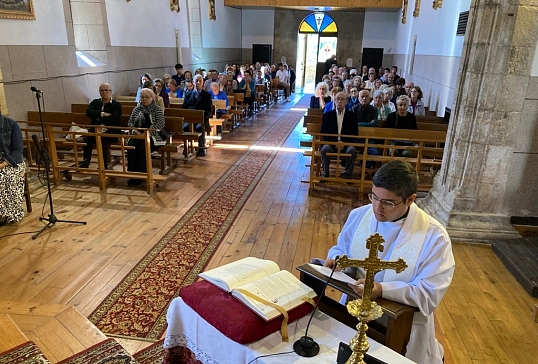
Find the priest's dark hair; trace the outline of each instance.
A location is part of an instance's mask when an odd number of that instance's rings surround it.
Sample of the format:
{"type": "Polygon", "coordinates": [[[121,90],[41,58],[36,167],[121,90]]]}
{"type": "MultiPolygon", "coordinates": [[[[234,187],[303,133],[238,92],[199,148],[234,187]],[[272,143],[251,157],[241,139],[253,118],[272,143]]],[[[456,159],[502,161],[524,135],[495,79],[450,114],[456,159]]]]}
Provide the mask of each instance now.
{"type": "Polygon", "coordinates": [[[385,189],[392,192],[401,197],[405,200],[415,193],[417,192],[419,179],[418,174],[414,168],[410,163],[402,161],[395,160],[383,165],[375,174],[373,178],[373,185],[377,187],[385,189]]]}

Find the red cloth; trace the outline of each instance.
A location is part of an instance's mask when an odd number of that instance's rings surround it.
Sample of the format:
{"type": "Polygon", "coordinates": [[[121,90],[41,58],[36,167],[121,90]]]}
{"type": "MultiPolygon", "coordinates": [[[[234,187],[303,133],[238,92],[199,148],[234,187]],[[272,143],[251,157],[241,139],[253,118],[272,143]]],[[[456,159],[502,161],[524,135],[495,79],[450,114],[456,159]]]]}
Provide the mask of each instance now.
{"type": "MultiPolygon", "coordinates": [[[[182,288],[179,295],[184,301],[188,305],[210,324],[227,337],[241,344],[246,344],[257,341],[281,329],[282,315],[270,321],[266,321],[236,298],[209,282],[203,280],[182,288]]],[[[305,302],[299,306],[289,311],[289,323],[299,319],[311,312],[314,307],[310,304],[305,302]]]]}

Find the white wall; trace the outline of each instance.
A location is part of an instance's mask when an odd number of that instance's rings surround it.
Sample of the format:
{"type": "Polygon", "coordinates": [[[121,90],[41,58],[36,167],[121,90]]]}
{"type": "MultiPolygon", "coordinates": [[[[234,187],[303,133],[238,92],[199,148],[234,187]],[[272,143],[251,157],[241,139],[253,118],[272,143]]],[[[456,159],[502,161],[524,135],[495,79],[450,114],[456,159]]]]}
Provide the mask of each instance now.
{"type": "Polygon", "coordinates": [[[420,35],[417,40],[416,54],[458,57],[461,55],[464,37],[455,35],[460,11],[461,12],[469,10],[471,0],[457,0],[453,2],[443,2],[443,7],[435,11],[429,3],[423,3],[421,9],[419,18],[412,18],[413,6],[410,2],[406,24],[401,24],[401,16],[399,12],[398,16],[398,25],[396,33],[396,45],[394,53],[401,54],[410,54],[413,37],[415,35],[420,35]]]}
{"type": "Polygon", "coordinates": [[[63,5],[62,0],[48,0],[44,1],[33,1],[36,20],[0,19],[0,45],[67,45],[68,43],[63,5]]]}
{"type": "Polygon", "coordinates": [[[260,10],[242,9],[242,48],[251,48],[253,44],[269,44],[273,45],[274,37],[274,17],[275,13],[273,9],[267,10],[260,10]]]}
{"type": "Polygon", "coordinates": [[[240,9],[224,6],[224,0],[215,0],[216,21],[209,20],[209,8],[207,0],[200,0],[202,23],[203,48],[241,48],[241,29],[242,15],[240,9]]]}
{"type": "Polygon", "coordinates": [[[394,53],[394,64],[400,68],[400,75],[420,86],[424,94],[424,103],[432,110],[436,111],[438,116],[442,116],[446,107],[453,108],[453,101],[464,37],[455,35],[460,12],[469,10],[471,0],[457,0],[453,2],[444,2],[442,9],[434,10],[430,4],[422,4],[419,18],[412,17],[414,3],[410,3],[406,24],[401,24],[401,15],[399,15],[394,53]],[[417,34],[417,39],[413,71],[410,70],[413,38],[417,34]]]}
{"type": "Polygon", "coordinates": [[[384,53],[394,53],[396,34],[401,13],[400,11],[392,12],[387,12],[365,11],[362,48],[384,48],[384,53]]]}
{"type": "Polygon", "coordinates": [[[176,45],[174,29],[179,29],[180,33],[180,37],[181,47],[189,47],[189,40],[187,18],[187,9],[186,0],[180,0],[180,13],[170,11],[169,1],[141,1],[139,0],[127,2],[124,0],[106,0],[106,6],[111,46],[163,47],[175,47],[176,45]],[[142,24],[146,25],[144,27],[140,26],[142,24]]]}

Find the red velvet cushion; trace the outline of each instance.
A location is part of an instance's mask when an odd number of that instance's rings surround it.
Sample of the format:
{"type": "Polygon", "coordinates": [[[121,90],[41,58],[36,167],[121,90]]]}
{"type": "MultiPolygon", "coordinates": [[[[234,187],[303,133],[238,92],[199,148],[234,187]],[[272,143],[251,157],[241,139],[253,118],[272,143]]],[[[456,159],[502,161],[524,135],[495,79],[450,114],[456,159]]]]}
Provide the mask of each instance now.
{"type": "MultiPolygon", "coordinates": [[[[236,298],[209,282],[203,280],[182,288],[179,295],[184,301],[188,305],[204,319],[228,338],[241,344],[246,344],[257,341],[281,329],[282,315],[270,321],[264,320],[249,308],[236,298]]],[[[311,312],[313,308],[311,304],[305,302],[301,305],[289,311],[289,323],[301,318],[311,312]]]]}

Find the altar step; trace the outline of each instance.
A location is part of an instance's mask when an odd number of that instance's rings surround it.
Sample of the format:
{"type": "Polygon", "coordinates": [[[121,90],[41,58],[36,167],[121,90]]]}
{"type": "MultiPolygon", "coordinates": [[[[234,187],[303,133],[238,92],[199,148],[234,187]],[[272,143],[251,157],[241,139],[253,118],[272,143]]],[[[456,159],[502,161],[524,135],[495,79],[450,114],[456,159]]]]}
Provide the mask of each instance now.
{"type": "Polygon", "coordinates": [[[538,297],[538,237],[513,239],[493,241],[492,246],[492,250],[515,278],[532,297],[538,297]]]}
{"type": "MultiPolygon", "coordinates": [[[[110,340],[102,332],[77,310],[73,307],[60,305],[46,305],[7,301],[0,301],[0,354],[30,341],[34,342],[46,358],[53,364],[69,358],[80,356],[101,345],[111,345],[110,340]]],[[[139,364],[148,364],[161,363],[162,353],[159,346],[162,342],[142,350],[133,357],[140,357],[139,364]]]]}

